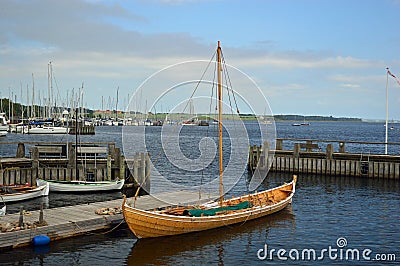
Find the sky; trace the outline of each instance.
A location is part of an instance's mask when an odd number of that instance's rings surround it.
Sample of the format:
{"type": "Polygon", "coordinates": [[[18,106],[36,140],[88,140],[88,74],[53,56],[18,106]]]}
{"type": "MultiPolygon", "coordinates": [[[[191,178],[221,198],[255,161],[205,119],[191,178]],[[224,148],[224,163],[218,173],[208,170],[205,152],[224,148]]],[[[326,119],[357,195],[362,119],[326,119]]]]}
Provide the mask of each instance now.
{"type": "MultiPolygon", "coordinates": [[[[254,82],[264,95],[273,114],[319,115],[341,117],[357,117],[367,119],[386,119],[386,82],[389,95],[389,119],[400,120],[400,87],[390,75],[387,81],[386,66],[395,76],[400,77],[400,0],[340,0],[330,1],[308,0],[256,0],[250,1],[228,0],[149,0],[125,1],[77,0],[61,1],[45,0],[17,1],[1,0],[0,7],[0,98],[12,98],[23,103],[31,102],[33,82],[35,91],[35,104],[44,103],[48,95],[48,63],[52,64],[53,82],[52,98],[60,105],[66,104],[81,89],[84,106],[93,109],[115,109],[124,109],[132,97],[150,76],[174,65],[193,60],[209,60],[214,52],[217,41],[221,41],[225,61],[254,82]]],[[[266,112],[265,100],[256,94],[250,101],[258,115],[266,112]]],[[[245,97],[253,94],[250,88],[240,83],[241,95],[245,97]]],[[[150,94],[153,87],[143,86],[143,94],[150,94]]],[[[184,75],[186,70],[178,68],[171,72],[184,75]]],[[[159,81],[158,86],[162,87],[164,76],[159,81]]],[[[165,102],[164,109],[172,109],[165,102]]]]}

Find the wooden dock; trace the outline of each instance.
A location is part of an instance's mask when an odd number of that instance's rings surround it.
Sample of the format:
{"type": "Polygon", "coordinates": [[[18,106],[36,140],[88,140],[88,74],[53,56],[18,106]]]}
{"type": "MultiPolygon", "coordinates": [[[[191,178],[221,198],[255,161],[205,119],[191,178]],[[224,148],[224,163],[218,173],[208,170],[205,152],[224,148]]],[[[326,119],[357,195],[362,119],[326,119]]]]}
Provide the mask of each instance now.
{"type": "MultiPolygon", "coordinates": [[[[0,250],[7,250],[18,247],[30,245],[33,237],[39,235],[46,235],[50,237],[51,241],[87,234],[91,234],[100,231],[111,230],[115,227],[124,222],[122,213],[111,215],[99,215],[94,212],[103,208],[117,208],[121,209],[122,203],[122,199],[118,199],[109,201],[47,209],[43,210],[43,215],[44,221],[48,224],[45,226],[39,226],[35,228],[9,232],[0,233],[0,250]]],[[[192,202],[194,198],[198,197],[198,193],[187,191],[178,191],[167,193],[159,194],[155,197],[148,195],[138,197],[136,203],[137,208],[148,210],[173,205],[178,205],[192,202]],[[163,198],[166,202],[160,200],[157,198],[163,198]]],[[[0,224],[4,225],[8,223],[18,222],[20,218],[20,214],[17,213],[0,216],[0,224]]],[[[23,214],[24,223],[32,223],[39,221],[40,211],[38,210],[23,214]]],[[[128,203],[134,199],[128,198],[128,203]]]]}
{"type": "MultiPolygon", "coordinates": [[[[400,180],[400,155],[393,155],[346,152],[345,145],[384,145],[387,143],[326,140],[286,139],[277,139],[275,150],[270,150],[268,142],[261,146],[250,146],[249,151],[248,168],[252,173],[261,172],[265,172],[269,168],[270,171],[291,173],[294,174],[311,174],[341,176],[347,176],[376,178],[393,179],[400,180]],[[284,149],[283,141],[289,141],[293,143],[293,150],[284,149]],[[321,144],[324,144],[326,150],[322,150],[321,144]],[[334,151],[334,145],[338,147],[334,151]]],[[[390,143],[394,145],[399,145],[400,143],[390,143]]]]}
{"type": "Polygon", "coordinates": [[[4,145],[12,145],[16,146],[16,156],[11,158],[0,158],[0,185],[19,184],[26,184],[24,183],[36,184],[36,179],[55,180],[67,181],[74,180],[97,181],[108,181],[118,179],[125,179],[126,187],[134,187],[141,186],[146,191],[150,191],[150,161],[148,153],[137,153],[131,158],[125,158],[120,149],[112,142],[80,142],[78,146],[70,142],[1,142],[0,148],[4,145]]]}

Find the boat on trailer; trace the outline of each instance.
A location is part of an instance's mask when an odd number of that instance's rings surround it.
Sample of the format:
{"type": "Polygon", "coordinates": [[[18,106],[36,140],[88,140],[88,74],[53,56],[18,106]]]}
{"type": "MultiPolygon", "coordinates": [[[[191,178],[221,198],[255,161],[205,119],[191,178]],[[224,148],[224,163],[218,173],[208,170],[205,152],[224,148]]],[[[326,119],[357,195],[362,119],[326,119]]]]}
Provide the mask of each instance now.
{"type": "MultiPolygon", "coordinates": [[[[289,183],[271,189],[242,196],[226,200],[223,199],[223,167],[222,134],[222,82],[221,71],[218,71],[218,111],[219,143],[218,147],[219,151],[219,200],[199,205],[173,207],[162,210],[144,210],[136,208],[134,203],[128,201],[125,195],[122,205],[122,209],[125,221],[129,228],[137,238],[149,238],[176,235],[206,230],[244,222],[269,215],[279,211],[283,209],[291,203],[295,192],[297,176],[293,176],[293,180],[289,183]]],[[[220,44],[218,41],[217,56],[218,70],[222,70],[222,54],[220,44]]],[[[135,201],[140,188],[140,186],[134,198],[135,201]]]]}

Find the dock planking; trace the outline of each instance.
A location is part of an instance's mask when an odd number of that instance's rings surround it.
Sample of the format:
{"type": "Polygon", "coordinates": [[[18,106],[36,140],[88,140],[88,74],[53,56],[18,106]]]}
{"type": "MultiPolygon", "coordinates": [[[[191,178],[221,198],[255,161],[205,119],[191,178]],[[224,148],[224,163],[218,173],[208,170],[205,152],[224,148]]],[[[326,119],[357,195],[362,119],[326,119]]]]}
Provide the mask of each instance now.
{"type": "MultiPolygon", "coordinates": [[[[44,221],[48,224],[45,226],[41,226],[34,228],[10,232],[0,233],[0,250],[7,250],[19,247],[30,245],[33,237],[39,235],[48,235],[52,241],[87,234],[91,234],[97,231],[105,231],[113,228],[124,221],[122,213],[113,215],[100,215],[95,213],[95,211],[104,208],[112,208],[121,207],[123,199],[99,202],[47,209],[43,210],[44,221]]],[[[166,207],[173,205],[182,205],[191,203],[198,196],[198,192],[184,191],[176,191],[154,195],[146,195],[138,197],[136,201],[136,207],[142,209],[147,210],[166,207]]],[[[33,224],[34,222],[39,220],[40,210],[29,211],[29,214],[24,214],[24,222],[33,224]]],[[[0,216],[0,224],[12,223],[19,220],[20,214],[15,213],[0,216]]],[[[128,203],[133,202],[133,198],[128,198],[128,203]]],[[[208,198],[202,197],[204,201],[208,201],[208,198]]]]}

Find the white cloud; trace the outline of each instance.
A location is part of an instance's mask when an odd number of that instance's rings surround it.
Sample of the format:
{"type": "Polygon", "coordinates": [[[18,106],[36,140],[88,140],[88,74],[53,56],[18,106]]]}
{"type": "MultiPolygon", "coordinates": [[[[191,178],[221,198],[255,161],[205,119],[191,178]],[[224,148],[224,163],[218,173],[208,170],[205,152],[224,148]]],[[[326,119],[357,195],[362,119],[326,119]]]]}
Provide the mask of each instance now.
{"type": "Polygon", "coordinates": [[[370,67],[376,65],[376,63],[369,60],[357,59],[358,58],[337,56],[338,57],[304,58],[306,57],[299,52],[297,57],[288,57],[284,55],[280,56],[267,56],[246,58],[242,58],[238,60],[233,60],[237,65],[250,66],[252,67],[269,66],[284,68],[302,68],[306,69],[317,68],[315,69],[322,68],[363,68],[370,67]]]}
{"type": "Polygon", "coordinates": [[[347,88],[356,89],[360,88],[360,85],[358,84],[343,84],[340,86],[347,88]]]}
{"type": "Polygon", "coordinates": [[[340,74],[330,75],[328,78],[329,80],[343,83],[348,84],[371,83],[383,83],[386,77],[387,76],[383,73],[382,75],[369,75],[363,74],[357,75],[349,73],[350,74],[340,74]]]}
{"type": "MultiPolygon", "coordinates": [[[[142,25],[148,23],[157,23],[114,2],[91,0],[52,1],[48,0],[18,1],[3,0],[0,12],[0,89],[11,87],[19,90],[21,80],[23,85],[31,82],[31,74],[35,73],[35,82],[39,88],[46,88],[47,63],[52,60],[55,73],[60,86],[69,89],[78,87],[84,80],[89,101],[98,102],[97,91],[90,88],[102,89],[102,93],[112,94],[115,87],[121,86],[120,94],[135,88],[149,76],[162,68],[188,60],[209,59],[215,48],[213,44],[204,43],[204,40],[196,38],[191,32],[159,32],[147,33],[140,31],[142,25]],[[129,26],[123,26],[127,21],[129,26]]],[[[348,93],[349,99],[359,97],[358,88],[374,95],[381,89],[385,88],[386,77],[385,70],[386,64],[393,67],[394,75],[399,61],[384,62],[379,56],[374,54],[376,59],[360,58],[356,55],[330,51],[319,51],[317,46],[305,51],[281,51],[278,46],[280,41],[275,39],[265,40],[265,36],[260,36],[260,41],[256,42],[252,41],[251,47],[223,47],[227,63],[246,71],[260,86],[264,93],[272,98],[281,106],[292,108],[302,99],[302,104],[311,106],[328,98],[335,105],[338,95],[344,92],[348,93]]],[[[158,6],[191,3],[199,0],[153,0],[158,6]]],[[[169,76],[170,80],[194,76],[194,69],[173,73],[169,76]]]]}

